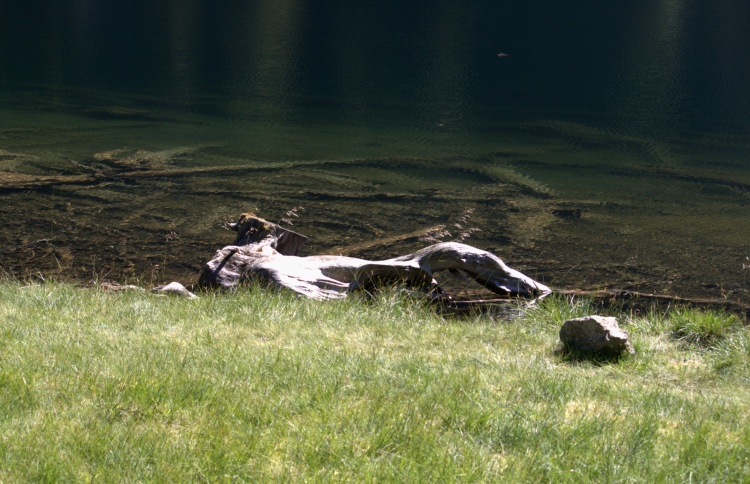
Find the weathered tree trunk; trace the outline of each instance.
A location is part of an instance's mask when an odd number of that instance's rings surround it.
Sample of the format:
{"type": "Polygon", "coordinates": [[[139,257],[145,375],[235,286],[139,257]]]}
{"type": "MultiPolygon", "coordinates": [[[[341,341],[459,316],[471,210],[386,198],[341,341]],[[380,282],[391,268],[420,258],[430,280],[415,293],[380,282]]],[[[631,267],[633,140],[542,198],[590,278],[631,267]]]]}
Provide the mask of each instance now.
{"type": "Polygon", "coordinates": [[[247,280],[259,279],[315,299],[330,299],[346,297],[347,293],[384,284],[403,283],[436,294],[442,293],[433,277],[435,272],[445,270],[462,273],[497,294],[527,297],[543,297],[551,292],[548,287],[508,267],[495,255],[464,244],[451,242],[436,244],[402,257],[380,261],[372,261],[342,256],[300,256],[306,237],[264,220],[251,213],[242,215],[237,223],[232,225],[238,234],[234,244],[223,248],[206,264],[199,278],[199,286],[233,288],[247,280]]]}

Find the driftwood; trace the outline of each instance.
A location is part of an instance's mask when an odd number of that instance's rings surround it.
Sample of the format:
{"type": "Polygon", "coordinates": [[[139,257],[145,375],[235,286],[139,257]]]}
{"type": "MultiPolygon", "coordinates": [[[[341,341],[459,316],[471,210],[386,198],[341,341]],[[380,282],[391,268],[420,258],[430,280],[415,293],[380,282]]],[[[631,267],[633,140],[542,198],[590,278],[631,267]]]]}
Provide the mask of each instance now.
{"type": "Polygon", "coordinates": [[[259,280],[292,290],[307,297],[323,300],[346,297],[349,293],[360,290],[368,291],[379,285],[401,283],[436,297],[446,297],[433,277],[436,272],[445,270],[466,276],[495,293],[507,296],[542,297],[550,293],[550,288],[505,265],[501,259],[491,253],[463,244],[451,242],[435,244],[411,254],[387,260],[373,261],[343,256],[321,255],[304,257],[300,256],[306,237],[262,219],[251,213],[246,213],[232,226],[237,232],[237,237],[233,244],[220,249],[204,267],[199,278],[198,286],[216,288],[235,288],[244,281],[259,280]]]}

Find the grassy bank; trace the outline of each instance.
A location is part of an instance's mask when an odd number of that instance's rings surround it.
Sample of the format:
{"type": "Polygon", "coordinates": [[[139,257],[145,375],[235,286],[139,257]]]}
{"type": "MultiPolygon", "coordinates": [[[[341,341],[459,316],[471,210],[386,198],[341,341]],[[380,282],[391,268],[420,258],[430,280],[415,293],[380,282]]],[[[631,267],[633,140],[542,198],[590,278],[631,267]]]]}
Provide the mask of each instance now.
{"type": "Polygon", "coordinates": [[[638,354],[615,361],[599,361],[557,353],[558,331],[563,319],[592,312],[585,302],[551,299],[512,322],[500,321],[486,315],[461,319],[439,316],[420,305],[390,294],[369,303],[355,300],[323,303],[298,299],[286,294],[255,289],[190,301],[137,292],[114,294],[53,284],[30,287],[0,283],[0,481],[213,481],[391,481],[412,482],[518,480],[529,481],[740,481],[750,479],[750,334],[737,319],[724,314],[683,310],[637,316],[619,314],[621,326],[629,332],[638,354]]]}

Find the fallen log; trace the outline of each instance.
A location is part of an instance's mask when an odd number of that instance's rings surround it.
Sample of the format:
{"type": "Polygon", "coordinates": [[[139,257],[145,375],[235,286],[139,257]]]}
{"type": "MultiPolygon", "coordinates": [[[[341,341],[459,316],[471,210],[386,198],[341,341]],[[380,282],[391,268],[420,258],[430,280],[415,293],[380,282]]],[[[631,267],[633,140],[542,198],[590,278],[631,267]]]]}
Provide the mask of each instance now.
{"type": "MultiPolygon", "coordinates": [[[[506,266],[503,261],[491,253],[460,243],[450,242],[431,245],[416,252],[392,259],[373,261],[346,256],[322,255],[302,257],[302,253],[307,237],[265,220],[251,213],[241,215],[238,222],[229,225],[238,232],[234,243],[218,250],[212,259],[205,264],[198,280],[197,287],[233,289],[244,282],[257,280],[279,287],[289,289],[307,297],[321,300],[343,298],[354,291],[373,291],[379,286],[401,284],[427,295],[443,309],[456,313],[472,312],[478,309],[497,308],[509,308],[508,303],[519,297],[541,299],[554,290],[506,266]],[[502,297],[495,299],[454,300],[438,284],[433,276],[440,271],[447,271],[477,283],[502,297]]],[[[673,304],[702,307],[721,308],[750,317],[750,306],[741,302],[715,299],[696,299],[615,289],[591,291],[571,289],[554,289],[557,294],[590,298],[605,306],[622,304],[632,309],[646,309],[653,304],[669,306],[673,304]]],[[[360,248],[371,244],[365,244],[350,247],[360,248]]],[[[422,231],[406,234],[410,237],[422,231]]]]}
{"type": "Polygon", "coordinates": [[[497,294],[514,297],[543,297],[551,292],[548,287],[507,266],[501,259],[490,253],[461,243],[449,242],[432,245],[411,254],[385,260],[375,261],[343,256],[320,255],[304,257],[300,256],[306,237],[267,221],[251,213],[242,214],[237,223],[230,225],[238,232],[234,244],[222,248],[205,264],[197,283],[200,287],[233,289],[245,281],[258,280],[291,290],[308,297],[320,300],[342,298],[355,291],[370,291],[381,285],[404,284],[436,298],[446,296],[433,277],[437,271],[449,271],[462,274],[497,294]]]}

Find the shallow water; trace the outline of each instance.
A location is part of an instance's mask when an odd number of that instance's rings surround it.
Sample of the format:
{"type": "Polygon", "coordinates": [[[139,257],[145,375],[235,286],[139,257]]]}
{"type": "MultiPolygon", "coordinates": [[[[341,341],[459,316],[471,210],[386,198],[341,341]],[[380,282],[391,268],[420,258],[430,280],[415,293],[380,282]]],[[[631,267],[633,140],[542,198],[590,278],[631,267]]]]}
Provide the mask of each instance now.
{"type": "Polygon", "coordinates": [[[48,16],[31,24],[8,19],[32,18],[27,6],[5,7],[0,62],[0,224],[0,265],[4,272],[83,279],[195,280],[201,265],[219,247],[234,240],[223,225],[248,209],[309,236],[308,253],[338,253],[377,258],[403,254],[438,240],[460,240],[496,253],[512,266],[554,287],[631,289],[692,296],[746,298],[750,283],[750,90],[742,79],[750,78],[749,7],[738,1],[717,2],[710,9],[679,0],[622,2],[563,9],[553,1],[498,6],[493,2],[432,2],[419,8],[397,4],[331,2],[314,6],[289,0],[217,9],[201,2],[111,7],[82,1],[71,11],[49,4],[48,16]]]}

